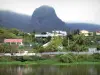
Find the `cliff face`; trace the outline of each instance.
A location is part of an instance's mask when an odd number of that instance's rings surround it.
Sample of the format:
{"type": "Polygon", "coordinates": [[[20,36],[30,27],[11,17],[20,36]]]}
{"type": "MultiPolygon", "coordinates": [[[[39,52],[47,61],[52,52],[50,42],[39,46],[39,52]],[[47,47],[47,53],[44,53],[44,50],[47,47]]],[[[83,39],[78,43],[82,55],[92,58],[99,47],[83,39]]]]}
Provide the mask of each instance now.
{"type": "Polygon", "coordinates": [[[46,6],[42,6],[38,8],[33,12],[33,14],[31,20],[31,26],[33,29],[33,30],[41,32],[47,31],[58,30],[66,30],[66,26],[64,22],[59,19],[56,14],[54,9],[52,7],[46,6]]]}

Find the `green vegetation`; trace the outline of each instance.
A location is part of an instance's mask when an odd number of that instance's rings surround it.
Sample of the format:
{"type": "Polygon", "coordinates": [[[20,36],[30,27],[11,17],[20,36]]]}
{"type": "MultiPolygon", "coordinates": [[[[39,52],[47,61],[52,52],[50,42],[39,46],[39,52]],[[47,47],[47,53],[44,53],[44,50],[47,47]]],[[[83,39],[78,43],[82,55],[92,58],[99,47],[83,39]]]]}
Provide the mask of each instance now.
{"type": "Polygon", "coordinates": [[[48,47],[47,45],[44,49],[45,51],[43,52],[53,52],[60,51],[59,46],[62,46],[62,40],[64,40],[60,37],[56,36],[54,37],[53,37],[48,45],[48,47]]]}
{"type": "MultiPolygon", "coordinates": [[[[28,50],[30,52],[42,53],[43,52],[59,52],[57,51],[63,52],[72,51],[77,52],[88,51],[88,48],[95,47],[93,48],[97,48],[97,50],[100,50],[100,43],[97,41],[100,41],[100,36],[96,36],[94,32],[94,35],[92,36],[85,36],[81,34],[79,34],[79,30],[77,30],[71,33],[67,33],[69,34],[65,37],[56,36],[52,37],[42,38],[35,38],[35,33],[34,31],[30,33],[23,32],[14,28],[10,29],[2,28],[0,28],[0,53],[4,54],[5,53],[11,53],[12,55],[17,52],[22,52],[26,50],[28,50]],[[20,46],[15,44],[9,44],[9,43],[7,44],[3,43],[3,42],[6,37],[6,39],[9,38],[7,39],[11,38],[15,38],[13,39],[19,38],[23,39],[24,46],[20,46]],[[46,43],[48,43],[48,45],[44,47],[42,46],[46,43]]],[[[34,63],[34,64],[38,63],[41,64],[45,63],[49,64],[62,63],[69,63],[90,62],[100,62],[100,54],[96,53],[92,55],[87,55],[71,54],[57,55],[53,56],[47,55],[46,57],[46,55],[41,57],[33,56],[18,56],[20,57],[14,56],[1,56],[0,59],[0,63],[5,62],[10,62],[15,61],[16,64],[17,61],[24,62],[30,62],[30,61],[34,63]]],[[[41,33],[44,34],[45,34],[45,32],[41,33]]]]}
{"type": "Polygon", "coordinates": [[[83,54],[85,55],[81,55],[77,54],[79,55],[73,54],[69,54],[61,55],[57,56],[57,59],[59,62],[66,63],[81,62],[85,62],[83,61],[88,62],[100,62],[100,54],[98,53],[96,53],[91,55],[83,54]]]}
{"type": "Polygon", "coordinates": [[[12,62],[16,62],[17,65],[17,62],[23,62],[24,65],[26,62],[31,62],[32,65],[32,63],[35,64],[66,64],[73,63],[71,64],[76,63],[87,62],[87,63],[91,62],[89,63],[94,62],[95,63],[96,62],[100,63],[100,54],[96,53],[92,55],[85,55],[87,54],[83,55],[69,54],[60,55],[52,56],[47,55],[46,57],[46,55],[41,57],[37,56],[11,56],[7,57],[9,56],[4,56],[0,57],[0,62],[1,64],[5,62],[7,63],[8,61],[8,63],[10,62],[14,63],[12,62]]]}
{"type": "Polygon", "coordinates": [[[22,62],[18,61],[14,61],[10,62],[12,61],[8,62],[0,62],[0,65],[72,65],[85,64],[100,64],[100,62],[79,62],[67,63],[63,63],[55,61],[49,60],[40,60],[38,61],[28,61],[22,62]]]}
{"type": "Polygon", "coordinates": [[[10,29],[5,28],[1,27],[0,28],[0,53],[12,53],[25,50],[28,49],[26,50],[30,49],[29,50],[31,49],[32,51],[32,48],[30,48],[30,44],[32,44],[35,40],[35,35],[34,37],[35,33],[34,32],[30,33],[23,32],[19,30],[14,28],[10,29]],[[23,39],[24,46],[19,46],[14,43],[10,44],[11,43],[6,43],[5,45],[4,40],[5,39],[23,39]]]}
{"type": "Polygon", "coordinates": [[[18,50],[18,45],[12,44],[13,45],[7,44],[4,44],[0,45],[0,52],[3,53],[11,53],[12,54],[17,52],[18,50]]]}
{"type": "MultiPolygon", "coordinates": [[[[79,30],[78,29],[70,32],[70,34],[68,31],[68,35],[65,37],[56,36],[52,37],[42,38],[35,38],[35,36],[36,32],[34,31],[30,33],[23,32],[19,30],[14,28],[10,29],[5,28],[1,27],[0,30],[0,50],[1,54],[3,52],[5,53],[10,52],[14,53],[12,52],[18,52],[18,50],[20,51],[27,50],[31,52],[49,52],[64,51],[74,51],[78,52],[83,51],[88,51],[88,48],[95,47],[93,48],[97,48],[97,50],[100,50],[100,43],[97,41],[100,41],[100,36],[97,36],[95,32],[94,32],[93,36],[85,36],[81,34],[79,34],[79,30]],[[10,45],[6,45],[6,47],[3,43],[3,42],[5,38],[9,38],[7,39],[12,38],[19,38],[23,39],[24,46],[17,46],[19,47],[15,46],[17,47],[16,50],[12,49],[10,49],[14,47],[14,44],[11,48],[10,45]],[[44,47],[42,46],[47,43],[49,42],[48,46],[44,47]],[[13,50],[15,51],[10,51],[13,50]]],[[[44,32],[40,33],[43,34],[47,34],[44,32]]]]}
{"type": "Polygon", "coordinates": [[[65,47],[66,50],[71,51],[75,51],[79,52],[80,51],[87,51],[91,43],[91,39],[90,38],[85,36],[81,34],[80,35],[78,34],[74,35],[70,34],[64,38],[63,42],[62,42],[64,47],[65,47]]]}

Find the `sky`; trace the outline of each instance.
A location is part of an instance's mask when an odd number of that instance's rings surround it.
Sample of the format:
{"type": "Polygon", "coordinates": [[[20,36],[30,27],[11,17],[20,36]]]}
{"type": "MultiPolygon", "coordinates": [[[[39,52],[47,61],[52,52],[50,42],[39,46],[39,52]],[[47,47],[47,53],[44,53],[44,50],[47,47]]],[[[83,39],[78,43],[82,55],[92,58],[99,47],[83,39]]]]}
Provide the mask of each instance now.
{"type": "Polygon", "coordinates": [[[78,22],[87,23],[100,24],[100,0],[0,0],[0,10],[9,10],[19,13],[30,15],[32,15],[32,14],[36,8],[41,7],[39,6],[45,5],[52,6],[54,8],[57,15],[60,19],[66,22],[78,22]]]}

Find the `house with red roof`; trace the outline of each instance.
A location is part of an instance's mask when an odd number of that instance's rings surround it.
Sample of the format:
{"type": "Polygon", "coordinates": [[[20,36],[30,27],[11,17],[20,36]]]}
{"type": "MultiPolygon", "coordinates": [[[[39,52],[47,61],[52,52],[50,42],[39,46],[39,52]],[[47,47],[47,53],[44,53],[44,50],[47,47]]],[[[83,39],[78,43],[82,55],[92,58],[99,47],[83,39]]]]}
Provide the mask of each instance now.
{"type": "Polygon", "coordinates": [[[10,44],[14,43],[19,45],[23,45],[23,39],[4,39],[4,43],[10,43],[10,44]]]}
{"type": "Polygon", "coordinates": [[[96,35],[100,35],[100,31],[96,31],[96,35]]]}

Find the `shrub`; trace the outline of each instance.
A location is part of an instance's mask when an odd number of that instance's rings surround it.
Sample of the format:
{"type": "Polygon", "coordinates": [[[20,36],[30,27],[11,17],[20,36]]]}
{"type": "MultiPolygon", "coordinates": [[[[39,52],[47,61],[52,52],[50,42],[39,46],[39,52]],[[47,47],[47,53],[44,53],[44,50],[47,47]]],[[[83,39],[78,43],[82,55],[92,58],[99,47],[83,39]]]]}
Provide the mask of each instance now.
{"type": "Polygon", "coordinates": [[[0,62],[5,62],[14,60],[10,57],[6,56],[1,56],[0,58],[0,62]]]}
{"type": "Polygon", "coordinates": [[[16,56],[11,58],[15,59],[13,60],[24,62],[25,60],[24,61],[23,56],[16,56]]]}
{"type": "Polygon", "coordinates": [[[97,45],[97,50],[100,50],[100,45],[97,45]]]}
{"type": "Polygon", "coordinates": [[[75,55],[71,54],[63,54],[64,55],[60,55],[58,58],[59,61],[65,63],[71,63],[75,61],[75,60],[73,56],[75,55]]]}
{"type": "Polygon", "coordinates": [[[70,54],[61,55],[57,55],[56,58],[58,61],[66,63],[78,62],[89,61],[93,61],[93,57],[94,56],[85,54],[83,55],[78,55],[70,53],[70,54]]]}
{"type": "Polygon", "coordinates": [[[35,61],[44,59],[38,56],[16,56],[18,57],[13,57],[13,59],[15,59],[17,61],[23,61],[21,62],[26,61],[35,61]]]}
{"type": "Polygon", "coordinates": [[[77,61],[80,62],[85,61],[89,61],[90,59],[90,55],[84,54],[82,55],[77,55],[77,61]]]}
{"type": "Polygon", "coordinates": [[[100,61],[100,54],[99,53],[95,53],[92,55],[94,59],[94,61],[100,61]]]}
{"type": "Polygon", "coordinates": [[[92,55],[84,54],[80,54],[82,55],[77,55],[77,62],[81,62],[85,61],[92,62],[94,59],[92,55]]]}

